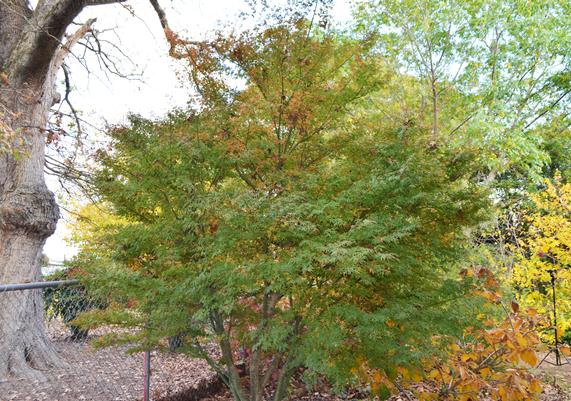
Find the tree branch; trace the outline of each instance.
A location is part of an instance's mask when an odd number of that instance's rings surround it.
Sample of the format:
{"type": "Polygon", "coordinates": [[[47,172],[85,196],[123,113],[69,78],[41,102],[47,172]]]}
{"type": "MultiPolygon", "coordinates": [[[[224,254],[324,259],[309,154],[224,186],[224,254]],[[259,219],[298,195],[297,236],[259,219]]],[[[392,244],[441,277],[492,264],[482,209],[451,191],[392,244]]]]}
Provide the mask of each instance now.
{"type": "Polygon", "coordinates": [[[105,5],[123,2],[127,1],[125,0],[84,0],[84,7],[91,6],[105,5]]]}
{"type": "Polygon", "coordinates": [[[8,75],[16,82],[22,83],[26,82],[38,85],[42,84],[54,55],[61,43],[61,39],[67,28],[79,14],[85,6],[117,3],[125,0],[61,0],[49,1],[41,0],[35,9],[16,45],[8,57],[7,66],[8,75]]]}
{"type": "Polygon", "coordinates": [[[158,1],[159,0],[150,0],[150,2],[159,18],[161,25],[165,31],[170,30],[166,16],[166,14],[160,5],[158,1]]]}

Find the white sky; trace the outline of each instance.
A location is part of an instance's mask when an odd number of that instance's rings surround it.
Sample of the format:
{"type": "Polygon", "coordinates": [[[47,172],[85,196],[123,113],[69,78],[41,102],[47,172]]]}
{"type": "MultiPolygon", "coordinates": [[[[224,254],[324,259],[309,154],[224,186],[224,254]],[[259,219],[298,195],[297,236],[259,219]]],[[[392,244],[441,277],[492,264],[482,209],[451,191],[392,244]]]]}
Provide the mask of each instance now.
{"type": "MultiPolygon", "coordinates": [[[[169,58],[167,52],[168,48],[159,21],[149,2],[145,0],[133,0],[123,4],[90,7],[80,15],[81,22],[96,16],[95,28],[99,30],[114,28],[114,32],[107,32],[105,37],[120,47],[136,65],[130,65],[126,60],[121,63],[122,71],[142,74],[138,80],[129,80],[113,76],[108,77],[98,68],[96,60],[89,60],[90,74],[77,62],[70,60],[70,64],[74,91],[71,95],[71,99],[76,109],[81,111],[83,119],[96,126],[103,127],[106,122],[113,124],[125,122],[128,113],[136,113],[148,117],[159,117],[175,107],[185,105],[190,94],[189,89],[182,86],[176,75],[176,62],[169,58]],[[131,7],[135,15],[129,12],[128,7],[131,7]]],[[[243,0],[162,0],[161,4],[165,10],[171,27],[175,31],[195,40],[204,38],[222,23],[245,23],[236,15],[247,8],[243,0]]],[[[64,238],[67,232],[65,220],[60,220],[56,233],[48,239],[44,251],[51,261],[59,261],[70,258],[76,253],[75,249],[66,244],[64,238]]],[[[350,14],[350,0],[336,0],[333,14],[336,20],[347,20],[350,14]]],[[[48,185],[54,192],[59,188],[55,178],[47,177],[48,185]]],[[[81,53],[81,48],[74,48],[75,53],[81,53]]],[[[277,0],[267,0],[271,4],[277,0]]]]}

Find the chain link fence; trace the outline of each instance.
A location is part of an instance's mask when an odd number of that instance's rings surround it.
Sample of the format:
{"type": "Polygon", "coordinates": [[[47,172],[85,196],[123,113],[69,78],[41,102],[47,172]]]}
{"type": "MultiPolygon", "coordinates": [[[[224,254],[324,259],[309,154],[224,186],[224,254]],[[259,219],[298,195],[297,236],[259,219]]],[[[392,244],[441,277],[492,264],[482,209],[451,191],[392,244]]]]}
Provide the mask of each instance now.
{"type": "MultiPolygon", "coordinates": [[[[15,366],[11,367],[11,375],[0,375],[0,401],[34,400],[43,401],[75,401],[80,400],[115,401],[146,400],[161,401],[193,399],[192,394],[185,398],[184,394],[190,394],[213,381],[214,375],[204,362],[176,353],[127,353],[128,346],[96,348],[91,345],[96,339],[117,329],[104,327],[93,330],[86,330],[74,325],[74,320],[81,312],[106,307],[105,302],[91,297],[76,280],[0,285],[0,306],[18,311],[23,302],[35,302],[43,311],[43,323],[39,321],[32,342],[45,343],[54,350],[58,358],[58,366],[36,370],[34,375],[13,374],[15,366]],[[152,370],[152,381],[149,374],[152,370]]],[[[20,330],[18,319],[0,322],[8,333],[20,330]]],[[[13,343],[0,339],[0,357],[11,354],[13,343]]],[[[34,366],[33,357],[26,355],[26,365],[34,366]]]]}

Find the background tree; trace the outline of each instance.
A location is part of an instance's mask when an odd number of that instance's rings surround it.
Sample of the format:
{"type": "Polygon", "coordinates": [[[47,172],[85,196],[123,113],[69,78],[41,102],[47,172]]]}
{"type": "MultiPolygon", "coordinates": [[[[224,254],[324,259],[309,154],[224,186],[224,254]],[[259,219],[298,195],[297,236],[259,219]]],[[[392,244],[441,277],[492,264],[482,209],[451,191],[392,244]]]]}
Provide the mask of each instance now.
{"type": "Polygon", "coordinates": [[[501,174],[520,180],[525,177],[537,180],[547,156],[542,147],[542,135],[538,127],[551,124],[552,120],[564,121],[569,112],[571,39],[568,20],[571,5],[566,1],[550,1],[488,0],[454,1],[395,0],[364,2],[358,14],[362,28],[376,30],[380,36],[378,50],[405,75],[415,77],[419,82],[419,92],[415,103],[407,102],[413,118],[432,130],[434,145],[480,148],[481,178],[492,183],[501,174]]]}
{"type": "Polygon", "coordinates": [[[560,175],[556,174],[553,180],[546,180],[544,190],[531,196],[535,207],[534,212],[527,216],[528,222],[528,230],[527,235],[521,237],[515,245],[517,260],[511,275],[512,282],[520,297],[522,304],[533,307],[546,316],[547,330],[543,334],[552,342],[552,331],[554,324],[553,320],[551,278],[549,270],[555,270],[556,282],[558,317],[558,328],[560,335],[571,328],[571,304],[569,298],[571,291],[571,221],[571,184],[563,182],[560,175]]]}
{"type": "MultiPolygon", "coordinates": [[[[46,123],[51,106],[58,101],[59,96],[55,91],[56,76],[72,45],[91,28],[92,21],[88,21],[63,44],[64,33],[85,7],[115,3],[122,0],[40,0],[33,9],[26,0],[1,0],[0,5],[0,147],[0,242],[0,279],[6,283],[36,281],[40,279],[41,252],[46,239],[54,232],[60,214],[53,195],[46,187],[43,171],[46,136],[46,123]]],[[[36,291],[6,293],[0,297],[0,377],[10,374],[33,377],[41,376],[39,371],[61,363],[47,338],[43,325],[43,308],[40,294],[36,291]]],[[[152,0],[153,5],[158,9],[157,0],[152,0]]]]}

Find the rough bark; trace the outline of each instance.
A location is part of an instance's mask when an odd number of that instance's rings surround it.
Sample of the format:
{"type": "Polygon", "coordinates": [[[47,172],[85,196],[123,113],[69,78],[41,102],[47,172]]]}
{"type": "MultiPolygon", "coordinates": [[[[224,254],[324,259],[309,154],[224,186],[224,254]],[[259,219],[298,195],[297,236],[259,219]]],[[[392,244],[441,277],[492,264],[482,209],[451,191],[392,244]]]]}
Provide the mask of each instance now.
{"type": "MultiPolygon", "coordinates": [[[[24,141],[16,143],[11,151],[3,155],[0,165],[0,216],[0,278],[2,283],[13,283],[39,280],[41,276],[40,263],[41,252],[46,239],[54,232],[60,214],[54,196],[45,185],[43,171],[45,138],[43,131],[52,99],[52,90],[44,91],[44,86],[17,84],[17,80],[11,80],[10,85],[0,98],[6,107],[8,124],[24,141]],[[13,156],[16,151],[19,157],[13,156]]],[[[0,295],[0,377],[10,374],[27,377],[41,378],[40,370],[60,364],[53,348],[49,342],[43,326],[43,305],[40,291],[9,292],[0,295]]]]}
{"type": "MultiPolygon", "coordinates": [[[[10,149],[0,149],[0,283],[17,283],[35,281],[41,279],[40,258],[45,241],[55,230],[59,215],[59,210],[53,194],[47,188],[44,177],[45,128],[50,108],[56,99],[55,84],[57,73],[72,43],[62,47],[61,40],[67,27],[86,5],[105,4],[112,1],[50,0],[40,0],[34,10],[28,9],[26,0],[3,0],[0,4],[0,70],[5,78],[0,81],[0,118],[3,125],[11,130],[15,138],[10,149]]],[[[43,376],[41,371],[51,367],[63,365],[49,341],[43,323],[43,303],[40,291],[0,293],[0,378],[10,375],[37,379],[43,376]]],[[[73,35],[70,40],[78,39],[77,35],[73,35]]]]}

